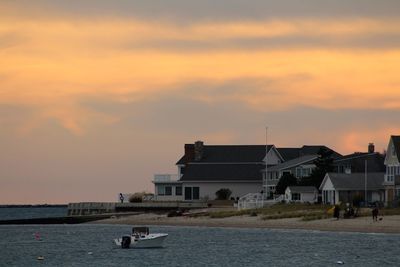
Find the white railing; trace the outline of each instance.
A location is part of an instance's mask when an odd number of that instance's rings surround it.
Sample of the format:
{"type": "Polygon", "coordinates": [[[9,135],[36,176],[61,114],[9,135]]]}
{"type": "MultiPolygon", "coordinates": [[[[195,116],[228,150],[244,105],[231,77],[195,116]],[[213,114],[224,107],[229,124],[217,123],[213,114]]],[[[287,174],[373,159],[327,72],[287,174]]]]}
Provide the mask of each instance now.
{"type": "Polygon", "coordinates": [[[239,210],[246,209],[253,209],[260,208],[280,202],[284,199],[284,195],[279,195],[277,198],[273,199],[266,199],[265,195],[264,195],[260,193],[249,193],[239,198],[237,206],[239,210]]]}
{"type": "Polygon", "coordinates": [[[156,174],[155,173],[153,182],[173,182],[178,180],[178,174],[156,174]]]}

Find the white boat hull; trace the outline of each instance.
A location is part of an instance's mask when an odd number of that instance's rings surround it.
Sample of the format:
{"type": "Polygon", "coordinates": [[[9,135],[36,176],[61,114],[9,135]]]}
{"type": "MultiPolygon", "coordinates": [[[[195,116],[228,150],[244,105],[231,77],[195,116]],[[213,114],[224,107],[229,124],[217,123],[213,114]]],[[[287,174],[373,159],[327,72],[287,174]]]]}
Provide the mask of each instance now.
{"type": "MultiPolygon", "coordinates": [[[[158,248],[163,246],[164,241],[168,235],[169,234],[150,234],[145,236],[138,239],[133,236],[131,238],[131,243],[129,247],[130,248],[158,248]]],[[[121,247],[122,238],[119,238],[114,240],[115,244],[120,247],[121,247]]]]}

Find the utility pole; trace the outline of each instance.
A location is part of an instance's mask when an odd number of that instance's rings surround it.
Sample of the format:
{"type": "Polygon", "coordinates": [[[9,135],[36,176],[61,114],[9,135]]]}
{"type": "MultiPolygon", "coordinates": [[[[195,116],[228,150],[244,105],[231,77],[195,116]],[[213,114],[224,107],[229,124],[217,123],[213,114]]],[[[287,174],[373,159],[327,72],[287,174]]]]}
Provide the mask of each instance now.
{"type": "MultiPolygon", "coordinates": [[[[268,189],[267,185],[268,181],[268,163],[268,127],[266,127],[266,148],[265,165],[265,179],[263,189],[264,195],[266,192],[267,198],[268,196],[268,189]]],[[[262,197],[265,198],[265,195],[262,197]]]]}
{"type": "Polygon", "coordinates": [[[367,164],[367,160],[365,160],[365,196],[364,200],[365,204],[365,208],[367,205],[367,166],[368,166],[367,164]]]}

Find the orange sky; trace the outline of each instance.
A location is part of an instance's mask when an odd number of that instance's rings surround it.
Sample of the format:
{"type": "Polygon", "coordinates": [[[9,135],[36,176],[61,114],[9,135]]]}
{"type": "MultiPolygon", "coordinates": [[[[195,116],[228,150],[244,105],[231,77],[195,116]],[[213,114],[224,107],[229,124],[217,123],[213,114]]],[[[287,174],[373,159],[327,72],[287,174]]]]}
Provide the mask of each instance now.
{"type": "Polygon", "coordinates": [[[39,1],[35,7],[24,1],[2,3],[0,22],[0,125],[3,130],[0,142],[11,150],[3,155],[0,177],[4,183],[0,190],[0,203],[59,202],[86,200],[113,200],[115,195],[129,186],[135,191],[152,191],[151,178],[157,172],[175,172],[174,163],[182,153],[183,144],[199,139],[216,144],[263,144],[264,126],[270,126],[272,142],[277,146],[300,146],[304,144],[325,144],[342,153],[365,150],[368,142],[375,142],[379,150],[384,150],[390,134],[399,134],[398,116],[400,108],[400,62],[400,21],[396,16],[368,13],[351,15],[323,16],[309,11],[298,15],[252,16],[224,13],[208,16],[206,7],[202,18],[189,7],[185,12],[193,12],[193,18],[185,14],[162,14],[156,20],[147,13],[128,15],[114,12],[124,7],[113,6],[112,11],[102,10],[86,14],[67,9],[64,1],[39,1]],[[74,183],[77,189],[73,195],[60,189],[60,184],[74,183]],[[107,162],[109,173],[86,169],[97,167],[99,162],[107,162]],[[24,188],[26,183],[40,186],[33,193],[24,188]],[[100,181],[98,192],[92,192],[91,183],[100,181]],[[26,195],[23,200],[16,195],[26,195]],[[74,159],[73,153],[81,153],[74,159]]]}

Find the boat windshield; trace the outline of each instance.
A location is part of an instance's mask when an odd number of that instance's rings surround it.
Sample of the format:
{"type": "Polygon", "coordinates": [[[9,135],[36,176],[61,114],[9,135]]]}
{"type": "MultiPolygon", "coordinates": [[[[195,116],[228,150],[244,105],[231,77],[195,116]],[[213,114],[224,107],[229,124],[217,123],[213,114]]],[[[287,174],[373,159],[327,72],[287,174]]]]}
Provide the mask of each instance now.
{"type": "Polygon", "coordinates": [[[132,230],[132,234],[143,234],[148,235],[149,233],[149,228],[147,227],[133,227],[132,230]]]}

